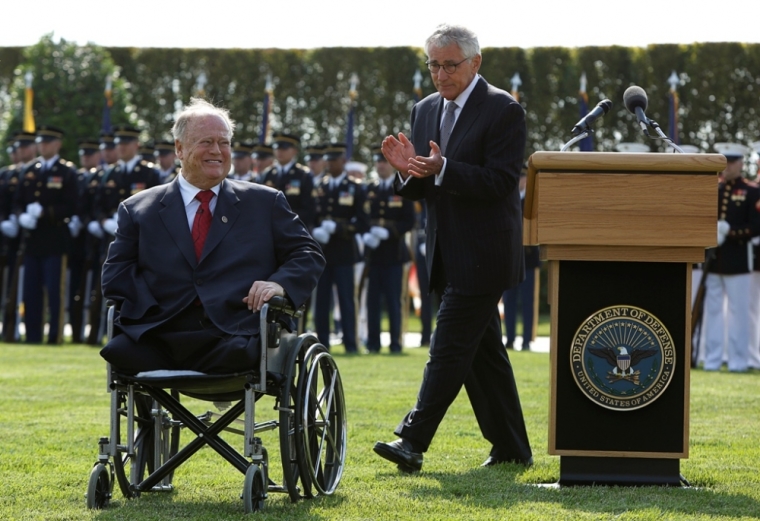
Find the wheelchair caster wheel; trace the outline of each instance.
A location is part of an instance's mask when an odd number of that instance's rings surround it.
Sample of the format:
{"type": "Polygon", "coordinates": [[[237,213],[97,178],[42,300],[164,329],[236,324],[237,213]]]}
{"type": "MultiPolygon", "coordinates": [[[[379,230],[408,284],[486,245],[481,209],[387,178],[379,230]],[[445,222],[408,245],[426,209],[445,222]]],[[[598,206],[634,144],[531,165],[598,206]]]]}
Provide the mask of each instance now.
{"type": "Polygon", "coordinates": [[[88,509],[102,509],[107,507],[111,497],[113,482],[113,478],[110,474],[109,469],[104,463],[98,463],[93,468],[90,474],[86,497],[86,504],[88,509]]]}
{"type": "Polygon", "coordinates": [[[244,507],[245,513],[257,512],[263,510],[264,504],[266,497],[267,487],[263,470],[259,465],[251,464],[246,471],[244,484],[243,497],[244,507]]]}

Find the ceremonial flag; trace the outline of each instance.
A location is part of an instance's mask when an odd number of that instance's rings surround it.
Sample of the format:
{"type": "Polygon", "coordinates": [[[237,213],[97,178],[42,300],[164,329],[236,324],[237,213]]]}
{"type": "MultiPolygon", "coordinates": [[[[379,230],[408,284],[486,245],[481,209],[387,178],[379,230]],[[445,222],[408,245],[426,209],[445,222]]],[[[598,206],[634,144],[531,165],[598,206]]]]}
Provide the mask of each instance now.
{"type": "MultiPolygon", "coordinates": [[[[586,91],[587,81],[585,73],[582,73],[580,81],[579,98],[579,111],[581,119],[588,114],[588,96],[586,91]]],[[[579,145],[580,151],[584,151],[588,152],[593,151],[593,135],[589,134],[590,135],[580,141],[579,145]]]]}
{"type": "Polygon", "coordinates": [[[515,100],[519,102],[520,98],[519,92],[519,88],[522,83],[520,76],[518,72],[516,72],[511,79],[511,85],[512,87],[511,94],[515,99],[515,100]]]}
{"type": "Polygon", "coordinates": [[[414,99],[415,103],[420,102],[422,95],[421,85],[422,75],[418,68],[413,77],[414,85],[413,89],[414,95],[414,99]]]}
{"type": "Polygon", "coordinates": [[[268,74],[266,80],[264,102],[262,114],[262,124],[259,139],[259,143],[264,144],[269,142],[271,138],[270,119],[273,100],[273,87],[271,74],[268,74]]]}
{"type": "Polygon", "coordinates": [[[680,144],[678,128],[678,104],[679,102],[676,88],[680,81],[680,79],[674,70],[668,80],[671,87],[669,94],[669,123],[668,136],[676,145],[680,144]]]}
{"type": "Polygon", "coordinates": [[[358,76],[354,73],[351,77],[350,82],[349,96],[350,100],[350,107],[347,120],[346,143],[346,159],[350,160],[352,156],[354,136],[354,126],[355,102],[357,95],[358,76]]]}
{"type": "Polygon", "coordinates": [[[27,72],[25,76],[25,97],[23,121],[23,131],[29,133],[34,134],[36,131],[36,127],[33,112],[33,90],[32,85],[33,75],[31,72],[27,72]]]}
{"type": "Polygon", "coordinates": [[[112,78],[109,74],[106,79],[106,83],[104,95],[105,99],[102,117],[102,122],[101,129],[102,133],[107,134],[112,133],[111,114],[111,109],[113,105],[112,94],[112,78]]]}

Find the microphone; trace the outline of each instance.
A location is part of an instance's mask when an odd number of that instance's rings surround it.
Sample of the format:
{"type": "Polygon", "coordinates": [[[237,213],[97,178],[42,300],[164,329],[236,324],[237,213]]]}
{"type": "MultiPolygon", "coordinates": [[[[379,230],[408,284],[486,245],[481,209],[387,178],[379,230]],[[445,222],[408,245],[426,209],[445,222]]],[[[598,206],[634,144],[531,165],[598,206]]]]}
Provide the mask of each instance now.
{"type": "Polygon", "coordinates": [[[590,124],[603,115],[607,114],[613,103],[608,99],[604,99],[597,104],[595,108],[574,125],[572,129],[571,134],[575,136],[590,128],[590,124]]]}
{"type": "Polygon", "coordinates": [[[625,106],[628,111],[636,115],[638,121],[644,133],[649,137],[648,128],[650,124],[649,118],[645,115],[645,111],[648,105],[648,99],[644,90],[637,86],[630,86],[624,93],[623,97],[625,106]]]}

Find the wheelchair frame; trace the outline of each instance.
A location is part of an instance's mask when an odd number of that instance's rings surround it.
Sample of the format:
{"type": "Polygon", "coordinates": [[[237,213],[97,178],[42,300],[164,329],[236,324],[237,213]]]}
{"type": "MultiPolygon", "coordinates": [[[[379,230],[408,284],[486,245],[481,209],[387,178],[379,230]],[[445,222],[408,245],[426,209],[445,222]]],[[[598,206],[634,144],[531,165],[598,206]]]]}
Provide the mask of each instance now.
{"type": "MultiPolygon", "coordinates": [[[[242,497],[246,513],[261,510],[269,492],[287,492],[293,502],[318,495],[331,495],[338,487],[345,465],[347,425],[342,384],[335,360],[313,334],[296,335],[282,332],[282,315],[299,318],[300,312],[293,309],[284,298],[275,297],[263,306],[261,313],[261,357],[258,370],[230,375],[191,375],[131,376],[119,374],[107,364],[108,391],[111,396],[110,437],[100,437],[98,459],[90,473],[86,497],[87,507],[98,509],[108,507],[116,481],[126,499],[137,498],[142,492],[169,492],[174,489],[173,476],[175,470],[201,448],[208,445],[245,475],[242,497]],[[276,484],[269,477],[269,456],[258,433],[279,428],[280,453],[283,472],[283,484],[276,484]],[[223,414],[210,411],[196,416],[179,402],[181,394],[207,401],[237,401],[223,414]],[[265,394],[274,396],[279,419],[255,423],[256,400],[265,394]],[[219,436],[223,430],[243,435],[243,454],[238,452],[219,436]],[[197,436],[180,450],[180,431],[185,427],[197,436]],[[122,440],[122,422],[126,422],[126,439],[122,440]],[[242,430],[232,427],[233,423],[242,425],[242,430]]],[[[110,306],[108,316],[108,339],[113,337],[114,306],[110,306]]]]}

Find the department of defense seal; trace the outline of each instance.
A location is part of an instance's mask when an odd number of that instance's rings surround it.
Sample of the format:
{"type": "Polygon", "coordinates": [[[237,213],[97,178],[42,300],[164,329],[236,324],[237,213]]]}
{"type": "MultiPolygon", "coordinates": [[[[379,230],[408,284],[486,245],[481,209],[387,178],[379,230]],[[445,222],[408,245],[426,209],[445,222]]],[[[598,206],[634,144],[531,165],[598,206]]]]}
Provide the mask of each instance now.
{"type": "Polygon", "coordinates": [[[670,333],[659,319],[647,311],[633,306],[619,305],[601,309],[586,319],[576,331],[571,348],[571,367],[575,381],[585,396],[602,407],[619,411],[635,410],[653,403],[666,390],[674,375],[675,351],[670,333]]]}

